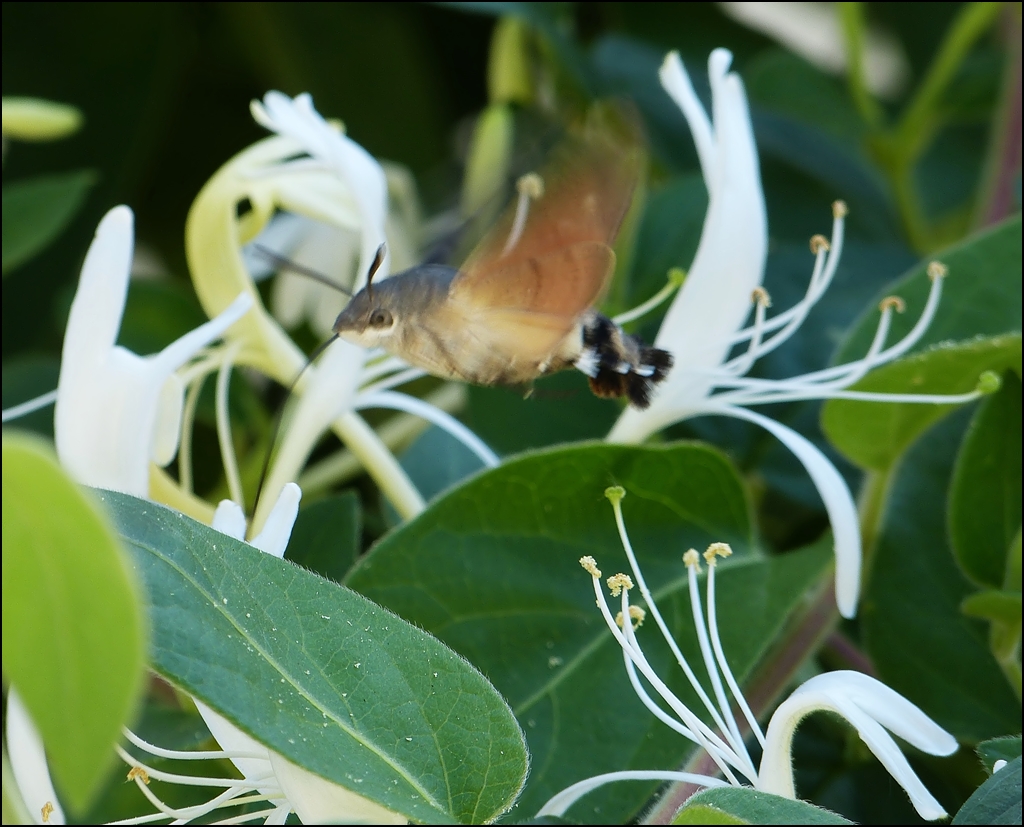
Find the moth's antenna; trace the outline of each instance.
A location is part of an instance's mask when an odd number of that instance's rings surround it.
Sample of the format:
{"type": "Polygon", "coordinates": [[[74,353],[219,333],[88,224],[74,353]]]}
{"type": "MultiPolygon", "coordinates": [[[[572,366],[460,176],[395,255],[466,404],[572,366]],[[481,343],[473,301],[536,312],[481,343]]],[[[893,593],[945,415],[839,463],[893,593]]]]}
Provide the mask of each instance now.
{"type": "Polygon", "coordinates": [[[334,289],[351,298],[353,294],[350,290],[338,284],[318,271],[295,262],[261,245],[253,245],[254,250],[280,268],[290,270],[334,289]]]}
{"type": "Polygon", "coordinates": [[[368,271],[367,276],[366,287],[367,297],[372,305],[372,279],[383,263],[386,252],[386,244],[382,243],[378,248],[368,271]]]}
{"type": "MultiPolygon", "coordinates": [[[[263,463],[253,507],[253,518],[259,504],[268,473],[273,451],[282,423],[285,404],[283,402],[276,415],[271,438],[263,463]]],[[[310,356],[289,387],[285,399],[285,403],[290,398],[299,380],[310,365],[332,344],[340,337],[336,333],[317,347],[310,356]]]]}

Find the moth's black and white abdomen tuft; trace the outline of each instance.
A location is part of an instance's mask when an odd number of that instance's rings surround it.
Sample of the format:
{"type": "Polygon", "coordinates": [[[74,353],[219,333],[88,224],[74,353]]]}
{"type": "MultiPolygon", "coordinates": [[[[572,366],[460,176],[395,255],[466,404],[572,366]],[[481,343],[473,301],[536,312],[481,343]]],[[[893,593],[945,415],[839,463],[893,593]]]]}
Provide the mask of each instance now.
{"type": "Polygon", "coordinates": [[[611,320],[599,313],[592,311],[582,320],[583,348],[575,363],[576,367],[588,376],[591,389],[597,396],[618,398],[624,396],[636,407],[643,409],[649,406],[654,387],[665,378],[673,364],[673,355],[667,351],[648,346],[637,337],[627,334],[611,320]]]}

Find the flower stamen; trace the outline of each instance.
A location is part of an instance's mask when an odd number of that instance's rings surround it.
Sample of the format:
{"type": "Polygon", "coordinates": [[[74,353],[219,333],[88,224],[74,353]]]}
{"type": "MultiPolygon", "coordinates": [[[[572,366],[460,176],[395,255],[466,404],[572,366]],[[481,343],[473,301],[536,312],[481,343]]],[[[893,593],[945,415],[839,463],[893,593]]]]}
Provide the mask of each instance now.
{"type": "Polygon", "coordinates": [[[132,767],[127,774],[126,779],[130,781],[138,779],[142,783],[149,786],[150,780],[149,775],[145,768],[137,765],[132,767]]]}
{"type": "Polygon", "coordinates": [[[634,587],[632,579],[627,575],[623,573],[619,573],[609,577],[606,584],[610,592],[612,597],[618,597],[622,592],[627,592],[634,587]]]}
{"type": "Polygon", "coordinates": [[[615,316],[613,320],[617,325],[621,326],[642,317],[656,308],[670,297],[675,291],[681,287],[686,278],[686,273],[682,268],[674,267],[668,271],[666,284],[654,296],[632,309],[615,316]]]}
{"type": "Polygon", "coordinates": [[[512,228],[501,255],[506,255],[515,247],[523,233],[529,210],[530,201],[542,198],[544,191],[544,182],[539,174],[532,172],[524,175],[517,180],[516,187],[518,194],[517,206],[512,228]]]}

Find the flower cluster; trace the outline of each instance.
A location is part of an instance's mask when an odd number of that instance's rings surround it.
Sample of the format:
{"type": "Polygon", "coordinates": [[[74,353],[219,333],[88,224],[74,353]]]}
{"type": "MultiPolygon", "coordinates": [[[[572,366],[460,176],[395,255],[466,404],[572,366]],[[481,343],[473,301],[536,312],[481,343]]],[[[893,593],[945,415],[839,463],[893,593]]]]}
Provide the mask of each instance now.
{"type": "Polygon", "coordinates": [[[704,666],[710,679],[710,692],[697,678],[659,610],[639,566],[626,530],[620,503],[626,492],[617,487],[606,490],[632,574],[611,575],[605,582],[613,598],[619,598],[620,611],[614,616],[601,589],[601,572],[592,556],[580,559],[581,566],[591,576],[599,610],[612,636],[621,648],[629,681],[644,706],[660,721],[707,752],[723,778],[678,771],[624,771],[604,774],[576,783],[553,797],[540,811],[537,816],[561,816],[582,796],[605,784],[622,780],[653,780],[682,782],[705,787],[750,786],[761,791],[795,799],[791,752],[793,735],[799,722],[810,713],[824,709],[844,717],[907,793],[919,814],[930,821],[947,814],[918,778],[887,729],[922,751],[935,755],[951,755],[957,748],[957,740],[906,699],[872,677],[858,672],[840,671],[817,675],[802,683],[777,709],[763,732],[731,671],[719,637],[716,604],[716,575],[718,560],[733,553],[726,543],[714,543],[702,554],[706,564],[706,615],[699,588],[700,556],[693,548],[682,555],[688,578],[690,608],[704,666]],[[703,706],[703,710],[693,712],[668,686],[646,658],[636,632],[649,614],[703,706]],[[755,736],[761,751],[760,763],[755,763],[733,711],[733,702],[742,713],[742,724],[755,736]],[[630,591],[638,589],[647,608],[630,602],[630,591]],[[711,727],[701,719],[702,713],[713,721],[711,727]]]}

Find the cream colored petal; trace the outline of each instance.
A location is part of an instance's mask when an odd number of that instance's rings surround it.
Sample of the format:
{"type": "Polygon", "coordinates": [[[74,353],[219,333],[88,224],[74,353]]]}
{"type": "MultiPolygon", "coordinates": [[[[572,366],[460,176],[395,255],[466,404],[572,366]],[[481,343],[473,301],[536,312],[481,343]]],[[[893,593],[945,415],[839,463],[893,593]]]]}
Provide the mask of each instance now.
{"type": "Polygon", "coordinates": [[[395,825],[408,824],[408,819],[346,788],[328,781],[291,762],[279,754],[270,752],[270,761],[282,790],[303,824],[368,824],[395,825]]]}
{"type": "Polygon", "coordinates": [[[180,440],[184,401],[184,387],[177,374],[171,374],[161,387],[157,408],[156,422],[154,430],[151,459],[157,466],[164,467],[172,461],[177,452],[180,440]]]}
{"type": "Polygon", "coordinates": [[[297,515],[302,492],[297,484],[289,482],[283,488],[261,531],[251,542],[253,546],[275,557],[282,558],[286,550],[297,515]]]}
{"type": "Polygon", "coordinates": [[[6,716],[6,744],[12,770],[21,796],[36,824],[65,824],[66,820],[52,784],[41,738],[15,687],[9,689],[6,716]]]}

